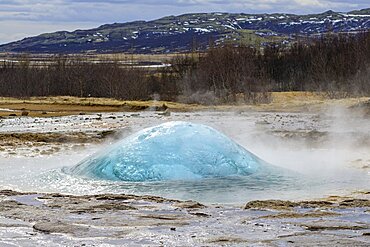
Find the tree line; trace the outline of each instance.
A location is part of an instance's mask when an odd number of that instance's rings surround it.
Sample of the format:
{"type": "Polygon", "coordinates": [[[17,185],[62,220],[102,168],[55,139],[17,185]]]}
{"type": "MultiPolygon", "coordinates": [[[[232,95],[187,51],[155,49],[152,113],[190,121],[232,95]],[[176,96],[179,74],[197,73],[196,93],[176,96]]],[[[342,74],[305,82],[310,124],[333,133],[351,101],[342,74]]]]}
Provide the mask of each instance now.
{"type": "Polygon", "coordinates": [[[207,104],[236,102],[259,103],[269,101],[271,91],[312,91],[325,93],[331,97],[343,97],[357,95],[370,95],[370,33],[365,32],[358,34],[337,34],[325,35],[314,38],[299,39],[296,43],[286,46],[272,44],[262,47],[256,47],[230,44],[219,47],[213,47],[203,54],[192,53],[188,55],[175,57],[170,62],[173,66],[164,68],[152,69],[142,68],[131,66],[122,66],[119,62],[112,61],[105,63],[93,63],[80,58],[68,58],[60,56],[54,58],[52,63],[41,66],[34,66],[25,58],[17,64],[4,61],[0,65],[0,96],[16,97],[49,96],[105,97],[129,100],[140,100],[157,99],[207,104]]]}
{"type": "Polygon", "coordinates": [[[205,56],[201,56],[195,66],[188,66],[188,71],[181,78],[182,93],[190,97],[196,92],[202,92],[205,97],[211,91],[219,100],[226,102],[241,100],[253,103],[269,100],[269,92],[278,91],[311,91],[324,93],[331,97],[364,96],[370,95],[370,33],[360,33],[358,34],[329,34],[314,38],[302,38],[290,46],[284,46],[273,44],[268,45],[262,48],[257,47],[228,45],[223,47],[210,49],[205,56]]]}

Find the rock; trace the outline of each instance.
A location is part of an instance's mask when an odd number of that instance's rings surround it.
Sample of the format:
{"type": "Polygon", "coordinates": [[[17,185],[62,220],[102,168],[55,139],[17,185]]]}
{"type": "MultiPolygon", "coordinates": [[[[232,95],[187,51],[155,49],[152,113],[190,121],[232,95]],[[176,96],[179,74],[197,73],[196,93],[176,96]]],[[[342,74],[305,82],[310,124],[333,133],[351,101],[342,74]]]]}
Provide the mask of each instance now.
{"type": "Polygon", "coordinates": [[[299,203],[299,206],[303,208],[325,208],[330,207],[334,205],[334,203],[327,201],[303,201],[299,203]]]}
{"type": "Polygon", "coordinates": [[[99,205],[95,205],[89,208],[88,208],[84,210],[94,212],[99,211],[110,211],[127,210],[136,210],[138,209],[132,206],[123,204],[119,202],[117,203],[104,203],[99,205]]]}
{"type": "Polygon", "coordinates": [[[157,113],[158,115],[163,116],[171,116],[171,112],[167,109],[165,111],[161,113],[157,113]]]}
{"type": "Polygon", "coordinates": [[[130,106],[130,109],[133,111],[141,111],[145,110],[149,108],[149,106],[143,106],[137,105],[135,106],[130,106]]]}
{"type": "Polygon", "coordinates": [[[21,115],[24,116],[28,116],[29,114],[29,112],[27,111],[22,111],[21,115]]]}
{"type": "Polygon", "coordinates": [[[326,217],[330,217],[339,216],[340,214],[334,212],[326,211],[311,211],[309,212],[303,213],[291,212],[287,212],[270,215],[268,215],[260,217],[262,219],[277,219],[296,218],[313,218],[326,217]]]}
{"type": "Polygon", "coordinates": [[[103,139],[108,138],[108,137],[113,139],[117,139],[117,141],[120,137],[120,135],[117,131],[113,130],[105,130],[107,131],[103,131],[100,133],[99,134],[102,140],[103,139]]]}
{"type": "Polygon", "coordinates": [[[296,207],[307,208],[328,208],[333,207],[334,203],[326,201],[307,201],[297,202],[278,200],[269,200],[261,201],[255,200],[257,201],[252,201],[247,203],[244,208],[245,209],[262,209],[283,210],[291,210],[296,207]]]}
{"type": "Polygon", "coordinates": [[[85,231],[88,229],[87,228],[80,226],[75,225],[62,222],[58,221],[54,222],[40,222],[36,223],[33,227],[33,229],[46,233],[60,233],[71,234],[75,234],[79,231],[85,231]]]}
{"type": "Polygon", "coordinates": [[[194,209],[205,208],[206,206],[197,202],[193,201],[184,201],[186,202],[182,202],[174,203],[173,206],[175,207],[187,209],[194,209]]]}
{"type": "Polygon", "coordinates": [[[328,231],[347,230],[362,230],[367,229],[367,226],[363,224],[358,224],[354,222],[336,221],[331,221],[319,220],[321,221],[317,221],[301,224],[301,226],[306,228],[309,231],[328,231]]]}
{"type": "Polygon", "coordinates": [[[19,207],[24,205],[16,201],[12,200],[7,200],[9,201],[2,201],[0,204],[0,211],[1,213],[5,211],[5,212],[10,210],[13,209],[19,208],[19,207]]]}
{"type": "Polygon", "coordinates": [[[370,200],[364,199],[350,199],[340,202],[339,205],[341,207],[370,207],[370,200]]]}
{"type": "Polygon", "coordinates": [[[200,217],[211,217],[211,215],[201,212],[196,212],[194,213],[189,213],[192,215],[200,217]]]}
{"type": "Polygon", "coordinates": [[[30,193],[15,192],[17,191],[7,190],[0,190],[0,195],[5,196],[11,196],[26,195],[30,193]]]}
{"type": "Polygon", "coordinates": [[[257,200],[255,201],[251,201],[246,204],[244,208],[245,209],[267,209],[282,210],[286,210],[291,209],[297,206],[298,206],[298,204],[290,201],[274,200],[269,200],[261,201],[257,200]]]}
{"type": "Polygon", "coordinates": [[[168,107],[165,103],[161,106],[155,106],[154,109],[156,111],[165,111],[169,108],[168,107]]]}

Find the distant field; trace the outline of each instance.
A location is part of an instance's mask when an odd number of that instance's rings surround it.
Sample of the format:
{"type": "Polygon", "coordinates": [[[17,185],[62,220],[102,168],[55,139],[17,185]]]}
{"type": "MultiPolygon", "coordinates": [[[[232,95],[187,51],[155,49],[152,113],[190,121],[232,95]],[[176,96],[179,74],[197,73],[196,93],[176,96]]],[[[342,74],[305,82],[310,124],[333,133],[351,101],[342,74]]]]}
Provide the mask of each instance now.
{"type": "Polygon", "coordinates": [[[161,54],[132,54],[122,53],[118,53],[116,54],[98,54],[97,53],[96,58],[104,60],[104,59],[121,60],[129,60],[140,61],[161,62],[167,62],[176,57],[181,56],[190,55],[186,53],[181,53],[161,54]]]}
{"type": "Polygon", "coordinates": [[[157,110],[165,110],[167,107],[175,111],[187,111],[198,107],[197,105],[193,105],[170,102],[158,101],[128,101],[103,98],[84,98],[62,96],[58,97],[33,97],[25,99],[9,98],[0,98],[0,116],[7,116],[16,114],[17,116],[21,116],[26,111],[28,116],[42,116],[46,117],[57,116],[81,114],[92,112],[107,112],[130,111],[157,110]]]}
{"type": "Polygon", "coordinates": [[[186,104],[174,102],[158,101],[129,101],[104,98],[94,98],[62,97],[34,97],[25,99],[9,98],[0,98],[0,116],[21,116],[23,114],[29,116],[39,116],[46,117],[84,114],[94,112],[155,111],[163,111],[168,108],[171,111],[200,111],[209,110],[228,111],[232,110],[239,111],[260,111],[313,112],[320,110],[324,110],[332,106],[337,106],[350,107],[369,104],[370,98],[366,97],[356,98],[334,99],[329,99],[325,94],[305,92],[271,92],[272,101],[268,104],[251,105],[243,104],[237,104],[217,105],[209,106],[193,104],[186,104]]]}
{"type": "Polygon", "coordinates": [[[136,66],[145,65],[158,65],[170,63],[171,60],[176,57],[190,55],[185,53],[159,54],[130,54],[126,53],[104,54],[70,54],[61,56],[56,54],[33,54],[11,53],[0,53],[0,67],[6,65],[10,64],[19,65],[26,62],[34,66],[43,66],[50,65],[58,59],[65,59],[75,61],[79,60],[94,63],[117,62],[124,65],[132,65],[136,66]]]}

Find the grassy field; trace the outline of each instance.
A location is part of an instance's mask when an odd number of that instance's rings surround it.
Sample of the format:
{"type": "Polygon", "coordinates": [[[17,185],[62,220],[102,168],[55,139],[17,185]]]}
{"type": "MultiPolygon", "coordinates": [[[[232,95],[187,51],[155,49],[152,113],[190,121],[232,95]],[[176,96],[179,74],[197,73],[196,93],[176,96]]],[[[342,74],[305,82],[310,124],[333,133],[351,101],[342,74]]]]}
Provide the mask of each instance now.
{"type": "Polygon", "coordinates": [[[365,97],[359,98],[330,99],[323,94],[306,92],[273,92],[271,103],[267,104],[251,105],[241,104],[223,105],[209,106],[193,104],[186,104],[174,102],[156,101],[128,101],[105,98],[93,98],[61,97],[34,97],[25,99],[9,98],[0,98],[0,116],[32,116],[50,117],[67,115],[84,114],[94,112],[146,111],[163,111],[168,108],[171,111],[194,111],[211,110],[228,111],[232,110],[259,111],[284,111],[288,112],[303,111],[312,112],[327,108],[331,106],[337,106],[350,107],[370,102],[370,98],[365,97]]]}
{"type": "MultiPolygon", "coordinates": [[[[140,54],[118,53],[113,54],[75,54],[65,55],[64,58],[68,58],[72,60],[80,59],[92,62],[103,62],[107,61],[128,62],[133,64],[148,63],[166,63],[170,62],[174,57],[190,55],[190,53],[180,53],[158,54],[140,54]]],[[[58,58],[58,55],[48,54],[38,54],[4,53],[0,53],[0,62],[8,61],[7,62],[14,61],[12,62],[16,64],[23,62],[29,62],[33,65],[41,65],[48,64],[57,58],[58,58]]]]}

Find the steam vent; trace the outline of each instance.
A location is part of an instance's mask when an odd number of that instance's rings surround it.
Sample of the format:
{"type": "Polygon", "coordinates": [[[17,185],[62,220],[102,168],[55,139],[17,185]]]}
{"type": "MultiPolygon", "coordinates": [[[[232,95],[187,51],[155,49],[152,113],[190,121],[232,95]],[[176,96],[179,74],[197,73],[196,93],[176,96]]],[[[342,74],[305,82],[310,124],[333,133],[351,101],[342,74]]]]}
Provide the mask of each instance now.
{"type": "Polygon", "coordinates": [[[189,180],[207,178],[214,178],[230,176],[244,176],[254,173],[267,164],[221,133],[210,127],[204,125],[185,122],[169,122],[160,125],[142,130],[122,140],[100,153],[96,154],[81,162],[70,170],[72,174],[109,180],[116,180],[136,182],[172,180],[189,180]]]}

